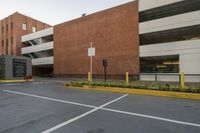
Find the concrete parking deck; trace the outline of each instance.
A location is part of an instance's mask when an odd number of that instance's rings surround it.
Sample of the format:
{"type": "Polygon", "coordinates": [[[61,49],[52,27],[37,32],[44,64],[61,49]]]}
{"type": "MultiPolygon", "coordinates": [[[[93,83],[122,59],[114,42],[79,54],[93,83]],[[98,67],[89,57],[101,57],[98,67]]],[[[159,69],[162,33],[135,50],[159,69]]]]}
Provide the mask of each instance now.
{"type": "Polygon", "coordinates": [[[200,132],[200,101],[175,99],[159,97],[122,94],[114,93],[64,88],[60,81],[57,79],[49,79],[41,80],[29,83],[14,83],[0,84],[0,133],[48,133],[52,132],[59,133],[130,133],[134,132],[141,133],[167,133],[171,132],[182,133],[195,133],[200,132]]]}

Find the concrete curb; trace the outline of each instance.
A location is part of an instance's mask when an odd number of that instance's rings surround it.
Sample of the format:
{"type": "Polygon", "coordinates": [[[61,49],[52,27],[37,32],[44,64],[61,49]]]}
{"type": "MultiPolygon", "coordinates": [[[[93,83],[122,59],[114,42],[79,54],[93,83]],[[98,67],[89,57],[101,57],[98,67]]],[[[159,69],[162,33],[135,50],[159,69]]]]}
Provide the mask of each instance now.
{"type": "Polygon", "coordinates": [[[132,89],[122,88],[108,87],[104,87],[88,86],[79,87],[71,86],[66,86],[65,84],[65,88],[72,88],[84,90],[89,90],[102,91],[106,92],[121,93],[131,94],[144,95],[154,96],[165,97],[175,98],[182,99],[199,100],[200,100],[200,94],[192,93],[177,92],[161,91],[152,90],[138,89],[132,89]]]}
{"type": "Polygon", "coordinates": [[[30,80],[0,80],[0,83],[16,83],[29,82],[33,82],[35,80],[32,79],[30,80]]]}

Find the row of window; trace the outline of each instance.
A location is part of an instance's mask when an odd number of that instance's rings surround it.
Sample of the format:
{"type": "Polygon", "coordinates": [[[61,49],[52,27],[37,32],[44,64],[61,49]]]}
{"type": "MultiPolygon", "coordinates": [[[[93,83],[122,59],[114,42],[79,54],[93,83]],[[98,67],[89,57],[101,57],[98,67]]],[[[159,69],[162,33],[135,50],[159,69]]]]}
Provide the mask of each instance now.
{"type": "MultiPolygon", "coordinates": [[[[6,40],[6,46],[5,44],[6,49],[6,53],[4,54],[9,54],[9,49],[8,40],[6,40]]],[[[2,46],[1,50],[2,48],[2,52],[3,54],[4,45],[2,40],[2,46]]],[[[11,48],[11,55],[13,55],[13,52],[11,48]]]]}
{"type": "MultiPolygon", "coordinates": [[[[8,24],[6,24],[6,33],[8,30],[8,24]]],[[[2,35],[4,32],[4,26],[2,26],[2,35]]],[[[11,23],[11,31],[13,28],[13,23],[11,23]]]]}
{"type": "MultiPolygon", "coordinates": [[[[12,46],[13,42],[13,37],[12,36],[10,41],[12,46]]],[[[9,39],[6,39],[6,45],[8,45],[9,41],[9,39]]],[[[4,40],[2,40],[2,48],[4,45],[4,40]]]]}
{"type": "MultiPolygon", "coordinates": [[[[23,23],[22,26],[22,30],[27,30],[27,24],[23,23]]],[[[37,31],[36,27],[32,27],[32,32],[36,32],[37,31]]]]}
{"type": "MultiPolygon", "coordinates": [[[[23,23],[22,26],[22,30],[27,30],[27,24],[23,23]]],[[[37,31],[36,27],[33,26],[32,28],[32,32],[36,32],[37,31]]],[[[6,24],[6,32],[8,32],[8,24],[6,24]]],[[[4,30],[4,26],[2,26],[2,33],[3,35],[5,28],[4,30]]],[[[13,24],[12,22],[10,28],[11,26],[11,30],[13,30],[13,24]]]]}

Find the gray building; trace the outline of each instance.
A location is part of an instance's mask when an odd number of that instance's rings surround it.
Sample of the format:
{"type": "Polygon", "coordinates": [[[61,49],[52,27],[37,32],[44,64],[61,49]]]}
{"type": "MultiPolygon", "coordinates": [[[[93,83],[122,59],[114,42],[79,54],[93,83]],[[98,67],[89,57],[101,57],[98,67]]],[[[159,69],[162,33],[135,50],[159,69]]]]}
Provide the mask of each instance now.
{"type": "Polygon", "coordinates": [[[142,74],[140,78],[142,80],[154,80],[155,78],[153,74],[158,74],[158,81],[178,81],[180,76],[176,75],[182,72],[186,73],[186,81],[191,82],[200,82],[200,77],[197,75],[200,75],[200,25],[200,0],[139,0],[139,11],[140,21],[139,25],[140,43],[140,71],[142,74]]]}

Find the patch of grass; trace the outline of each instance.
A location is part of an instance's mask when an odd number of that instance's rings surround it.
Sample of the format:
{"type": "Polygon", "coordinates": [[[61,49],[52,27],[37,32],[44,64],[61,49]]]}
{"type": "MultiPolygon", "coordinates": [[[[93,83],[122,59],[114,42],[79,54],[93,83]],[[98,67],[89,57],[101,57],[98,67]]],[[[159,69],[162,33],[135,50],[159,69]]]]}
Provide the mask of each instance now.
{"type": "Polygon", "coordinates": [[[128,84],[124,83],[126,82],[108,81],[110,82],[96,81],[91,82],[85,81],[74,81],[70,83],[72,84],[67,84],[77,87],[83,87],[85,85],[93,86],[110,87],[124,88],[139,89],[157,90],[164,91],[168,91],[181,92],[196,93],[200,93],[200,85],[198,86],[186,86],[184,90],[181,90],[178,84],[162,83],[157,83],[151,82],[153,83],[137,82],[131,82],[128,84]]]}

